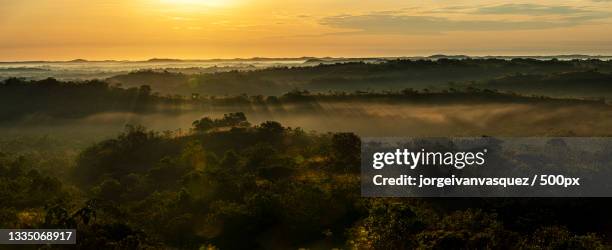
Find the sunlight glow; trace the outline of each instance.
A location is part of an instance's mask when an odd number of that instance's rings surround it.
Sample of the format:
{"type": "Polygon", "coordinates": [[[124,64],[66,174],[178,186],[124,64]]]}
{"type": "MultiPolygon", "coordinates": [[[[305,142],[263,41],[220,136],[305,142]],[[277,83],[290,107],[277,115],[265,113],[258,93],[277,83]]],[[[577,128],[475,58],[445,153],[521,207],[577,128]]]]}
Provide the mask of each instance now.
{"type": "Polygon", "coordinates": [[[174,5],[178,7],[192,6],[193,7],[198,6],[215,7],[219,7],[226,6],[230,5],[233,1],[229,0],[160,0],[161,3],[167,5],[174,5]]]}
{"type": "Polygon", "coordinates": [[[447,0],[421,1],[383,0],[374,1],[340,0],[131,0],[32,0],[20,1],[0,0],[0,34],[9,34],[0,37],[0,60],[71,60],[75,58],[100,59],[146,59],[154,57],[183,58],[285,57],[316,56],[360,57],[367,56],[394,56],[444,54],[498,55],[574,53],[612,55],[612,32],[603,32],[612,29],[612,1],[596,0],[545,0],[529,3],[525,0],[511,4],[498,0],[447,0]]]}

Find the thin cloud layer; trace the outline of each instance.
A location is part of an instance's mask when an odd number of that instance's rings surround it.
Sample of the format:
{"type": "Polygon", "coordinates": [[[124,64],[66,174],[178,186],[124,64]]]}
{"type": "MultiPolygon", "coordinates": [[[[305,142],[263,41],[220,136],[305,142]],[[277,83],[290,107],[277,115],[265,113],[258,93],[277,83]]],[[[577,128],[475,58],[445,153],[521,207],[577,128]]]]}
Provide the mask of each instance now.
{"type": "Polygon", "coordinates": [[[320,21],[321,24],[336,28],[349,29],[362,32],[381,34],[379,33],[394,34],[424,34],[439,33],[455,31],[480,31],[511,30],[542,29],[564,27],[576,24],[569,22],[553,22],[531,21],[491,21],[465,20],[452,20],[447,18],[428,16],[390,15],[380,14],[368,14],[366,15],[346,15],[327,17],[320,21]]]}
{"type": "Polygon", "coordinates": [[[498,14],[505,15],[503,14],[524,15],[533,15],[537,16],[542,15],[572,15],[592,13],[594,12],[588,10],[576,7],[568,6],[551,6],[532,4],[504,4],[502,5],[490,6],[478,8],[475,13],[480,14],[498,14]]]}
{"type": "Polygon", "coordinates": [[[612,27],[612,0],[500,1],[496,0],[412,1],[391,0],[379,1],[353,1],[297,0],[289,4],[280,0],[179,0],[148,0],[126,1],[90,0],[86,1],[64,0],[34,0],[20,1],[0,0],[0,33],[9,34],[0,39],[0,61],[35,60],[68,60],[80,58],[105,60],[109,58],[138,60],[155,57],[176,58],[204,58],[328,56],[349,57],[421,55],[443,53],[472,54],[557,54],[561,53],[612,54],[612,32],[608,32],[612,27]]]}
{"type": "Polygon", "coordinates": [[[452,18],[430,15],[434,13],[444,13],[444,10],[429,11],[429,15],[416,15],[394,12],[376,12],[359,15],[339,15],[322,18],[319,24],[335,28],[352,30],[354,32],[360,32],[382,34],[423,34],[440,33],[456,31],[495,31],[547,29],[577,26],[593,20],[601,19],[610,17],[610,13],[589,10],[577,7],[561,6],[550,6],[530,4],[506,4],[500,5],[471,8],[465,7],[454,7],[450,13],[464,13],[464,18],[452,18]],[[492,19],[491,17],[500,15],[519,15],[528,17],[521,20],[512,20],[497,18],[492,19]]]}

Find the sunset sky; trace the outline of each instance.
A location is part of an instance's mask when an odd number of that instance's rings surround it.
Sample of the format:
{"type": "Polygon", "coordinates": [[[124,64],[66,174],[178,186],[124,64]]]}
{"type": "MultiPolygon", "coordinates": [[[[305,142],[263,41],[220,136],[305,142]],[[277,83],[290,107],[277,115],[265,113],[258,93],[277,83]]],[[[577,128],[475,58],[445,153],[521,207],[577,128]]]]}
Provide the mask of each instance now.
{"type": "Polygon", "coordinates": [[[504,55],[567,54],[575,53],[612,55],[612,0],[558,1],[519,2],[515,1],[414,1],[282,0],[34,0],[0,0],[0,61],[28,60],[113,59],[183,58],[188,59],[223,58],[325,56],[363,57],[378,56],[405,56],[437,54],[504,55]]]}

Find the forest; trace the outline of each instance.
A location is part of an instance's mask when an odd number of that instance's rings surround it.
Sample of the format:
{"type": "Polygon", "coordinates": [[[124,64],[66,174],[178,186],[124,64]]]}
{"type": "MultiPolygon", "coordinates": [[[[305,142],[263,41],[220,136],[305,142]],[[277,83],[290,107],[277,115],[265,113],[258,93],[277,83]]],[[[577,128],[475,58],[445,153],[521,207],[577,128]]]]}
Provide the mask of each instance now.
{"type": "MultiPolygon", "coordinates": [[[[369,136],[516,136],[611,137],[612,111],[610,105],[612,62],[599,60],[473,59],[440,59],[436,60],[393,60],[375,63],[353,62],[326,64],[309,67],[275,67],[257,70],[191,74],[155,70],[137,71],[105,79],[65,81],[52,78],[37,80],[7,78],[0,82],[0,187],[0,228],[77,228],[77,249],[90,249],[476,249],[609,249],[612,245],[612,200],[600,198],[364,198],[360,192],[360,162],[361,138],[369,136]]],[[[23,249],[62,249],[59,245],[33,246],[23,249]]]]}
{"type": "MultiPolygon", "coordinates": [[[[190,96],[163,94],[153,91],[150,85],[142,85],[138,87],[124,88],[99,80],[91,80],[79,82],[65,82],[50,78],[42,80],[25,80],[17,78],[10,78],[0,82],[0,105],[4,107],[0,112],[0,118],[5,122],[30,116],[43,116],[53,118],[78,118],[98,113],[118,111],[141,113],[178,113],[192,110],[201,111],[207,108],[228,106],[243,109],[250,109],[257,105],[269,109],[286,109],[282,106],[300,105],[308,109],[316,109],[320,103],[362,102],[371,103],[398,103],[427,105],[432,104],[517,103],[535,104],[542,103],[550,105],[586,105],[596,107],[607,107],[606,98],[592,98],[550,97],[542,95],[524,95],[513,92],[501,92],[495,89],[469,87],[461,88],[449,88],[437,91],[406,88],[395,91],[333,91],[321,93],[295,89],[278,96],[250,95],[201,96],[195,93],[190,96]]],[[[598,93],[606,93],[609,83],[608,78],[597,81],[593,80],[593,86],[600,86],[592,91],[598,93]]],[[[496,87],[505,83],[520,80],[508,79],[499,79],[481,87],[496,87]]],[[[549,89],[542,88],[542,79],[528,80],[533,83],[535,89],[546,91],[549,89]]],[[[583,86],[571,86],[575,89],[589,90],[583,86]]],[[[517,89],[523,87],[514,85],[517,89]]],[[[559,80],[554,83],[564,82],[559,80]]]]}
{"type": "Polygon", "coordinates": [[[304,89],[315,92],[340,91],[371,91],[392,90],[397,91],[407,88],[419,90],[443,90],[453,86],[480,84],[502,78],[490,85],[495,89],[515,91],[524,94],[537,94],[570,96],[576,88],[571,86],[584,86],[584,90],[578,92],[579,96],[601,97],[598,91],[601,80],[609,79],[612,72],[612,63],[608,60],[591,59],[585,60],[542,60],[526,58],[514,58],[510,60],[492,58],[488,59],[470,58],[464,60],[441,58],[437,60],[409,60],[401,59],[378,62],[343,62],[305,67],[280,66],[263,69],[243,71],[235,70],[224,72],[197,74],[188,74],[180,72],[152,70],[142,70],[108,78],[108,82],[128,87],[137,87],[141,85],[149,85],[159,93],[190,95],[195,92],[204,95],[280,95],[295,89],[304,89]],[[532,91],[538,89],[539,83],[533,83],[533,86],[517,88],[510,77],[525,75],[542,78],[553,77],[564,84],[556,84],[555,92],[532,91]]]}
{"type": "Polygon", "coordinates": [[[94,144],[79,152],[74,163],[52,150],[16,154],[2,153],[0,170],[2,206],[0,213],[3,228],[76,228],[79,234],[78,243],[79,248],[163,248],[282,249],[304,247],[318,249],[341,247],[361,249],[418,248],[432,249],[463,246],[467,249],[490,248],[598,249],[608,244],[603,232],[609,231],[611,203],[601,199],[556,199],[468,198],[458,199],[409,198],[361,198],[359,191],[359,137],[352,133],[310,133],[272,121],[256,125],[250,124],[243,113],[231,113],[219,118],[206,117],[193,122],[192,133],[181,136],[151,131],[139,126],[129,126],[118,136],[94,144]]]}

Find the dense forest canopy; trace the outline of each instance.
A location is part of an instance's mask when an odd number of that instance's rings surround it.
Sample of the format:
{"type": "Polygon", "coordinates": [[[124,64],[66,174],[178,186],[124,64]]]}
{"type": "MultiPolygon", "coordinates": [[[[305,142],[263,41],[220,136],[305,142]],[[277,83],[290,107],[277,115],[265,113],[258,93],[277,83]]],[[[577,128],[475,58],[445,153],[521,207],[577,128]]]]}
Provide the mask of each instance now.
{"type": "Polygon", "coordinates": [[[546,74],[536,73],[538,74],[516,74],[469,84],[464,84],[463,87],[467,86],[477,88],[484,88],[517,93],[543,95],[563,97],[582,97],[603,98],[610,99],[612,91],[612,74],[595,70],[580,71],[546,74]]]}
{"type": "MultiPolygon", "coordinates": [[[[10,78],[0,82],[0,106],[4,107],[0,112],[0,118],[5,122],[22,118],[80,118],[99,113],[108,112],[153,113],[178,113],[192,111],[202,111],[215,106],[232,106],[250,110],[254,106],[261,106],[270,109],[282,110],[289,105],[301,105],[303,111],[317,111],[321,103],[355,102],[376,103],[441,104],[514,103],[564,105],[574,105],[578,104],[598,106],[605,105],[605,99],[592,100],[551,98],[543,96],[530,96],[499,92],[488,89],[480,89],[470,86],[451,88],[435,91],[408,88],[396,91],[359,91],[347,92],[341,91],[318,93],[305,90],[294,90],[278,96],[249,95],[221,96],[202,96],[195,94],[190,96],[170,95],[163,95],[157,92],[148,85],[142,85],[138,87],[124,88],[98,80],[91,80],[79,82],[65,82],[50,78],[43,80],[26,80],[15,78],[10,78]]],[[[600,93],[610,86],[608,79],[600,75],[592,80],[593,91],[600,93]]],[[[573,88],[588,89],[583,86],[569,85],[573,88]]],[[[494,80],[489,86],[494,87],[500,86],[494,80]]],[[[550,80],[563,85],[563,80],[550,80]]],[[[543,84],[533,81],[539,86],[543,84]]],[[[501,79],[504,83],[509,80],[501,79]]]]}
{"type": "Polygon", "coordinates": [[[190,134],[182,135],[150,131],[138,126],[129,126],[118,136],[92,145],[79,154],[73,166],[66,166],[59,162],[52,164],[56,169],[65,169],[65,176],[38,170],[46,159],[6,154],[1,154],[0,161],[1,194],[0,226],[4,228],[78,228],[80,248],[112,247],[127,248],[151,247],[158,248],[197,248],[201,247],[282,249],[303,247],[316,248],[330,248],[335,247],[391,249],[398,248],[443,248],[455,246],[470,248],[516,248],[531,247],[573,249],[591,249],[604,247],[603,236],[589,230],[609,230],[609,203],[602,200],[572,199],[376,199],[360,197],[358,177],[360,138],[351,133],[308,133],[299,128],[289,128],[272,121],[252,126],[243,113],[232,113],[220,118],[205,117],[195,122],[190,134]]]}
{"type": "MultiPolygon", "coordinates": [[[[583,60],[543,60],[523,58],[506,59],[450,59],[442,58],[437,60],[409,60],[399,59],[375,63],[359,62],[352,62],[325,64],[309,67],[273,67],[265,69],[249,71],[235,71],[199,74],[185,74],[181,73],[145,70],[112,77],[107,80],[112,83],[118,83],[124,86],[134,87],[146,84],[163,93],[189,95],[193,93],[204,95],[233,95],[245,93],[251,95],[279,95],[297,88],[316,92],[339,91],[398,90],[409,88],[421,90],[426,88],[439,90],[448,88],[449,84],[479,82],[518,74],[539,75],[559,74],[570,72],[587,72],[597,71],[608,76],[612,71],[612,62],[595,59],[583,60]]],[[[569,76],[563,80],[572,80],[571,84],[590,85],[589,77],[583,75],[583,79],[569,76]]],[[[573,89],[565,89],[561,86],[556,86],[568,96],[573,89]]],[[[589,95],[595,93],[593,89],[587,87],[589,95]]],[[[499,89],[511,89],[507,87],[499,89]]],[[[537,90],[538,86],[532,88],[537,90]]]]}
{"type": "MultiPolygon", "coordinates": [[[[62,81],[51,78],[36,81],[10,77],[0,83],[0,228],[77,228],[79,248],[154,249],[293,249],[297,248],[398,249],[414,248],[425,249],[604,249],[610,247],[612,202],[605,199],[554,199],[472,198],[468,199],[398,198],[363,198],[360,194],[360,146],[362,136],[611,136],[612,110],[610,105],[612,62],[599,60],[469,59],[442,59],[436,60],[401,60],[333,63],[311,67],[281,67],[258,70],[195,74],[179,73],[160,70],[139,71],[103,80],[62,81]]],[[[531,158],[529,150],[517,152],[531,158]]],[[[540,158],[544,165],[553,163],[540,158]]]]}

